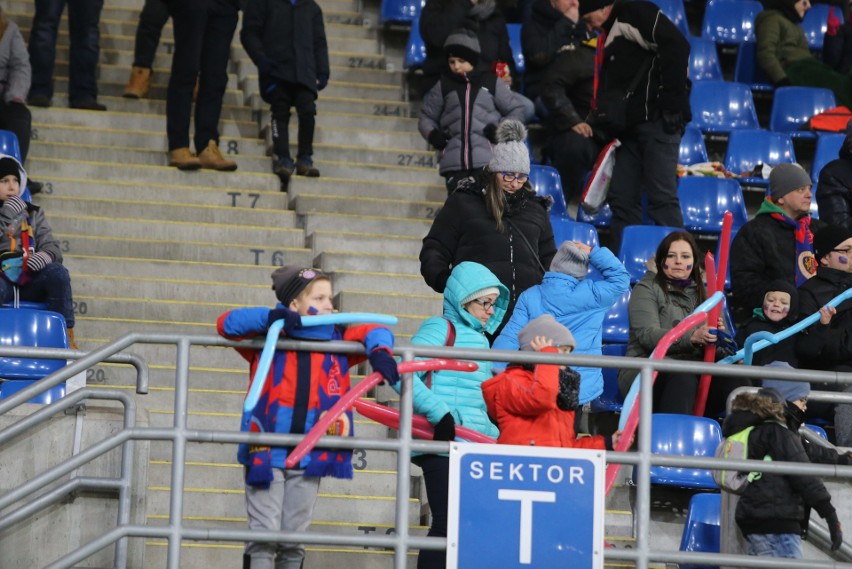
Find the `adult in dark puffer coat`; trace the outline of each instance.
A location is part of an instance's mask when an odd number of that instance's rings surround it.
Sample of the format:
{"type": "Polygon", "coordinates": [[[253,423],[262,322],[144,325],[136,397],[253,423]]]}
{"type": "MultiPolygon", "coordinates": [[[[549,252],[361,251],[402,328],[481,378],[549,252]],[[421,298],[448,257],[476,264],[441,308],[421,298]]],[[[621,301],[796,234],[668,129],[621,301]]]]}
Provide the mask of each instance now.
{"type": "Polygon", "coordinates": [[[496,8],[494,0],[427,0],[420,17],[420,32],[426,46],[427,54],[423,67],[424,83],[424,92],[432,87],[446,68],[446,58],[444,54],[444,44],[450,34],[460,28],[465,27],[475,32],[481,48],[479,68],[490,71],[496,60],[508,64],[512,75],[514,76],[515,66],[504,17],[496,8]]]}
{"type": "Polygon", "coordinates": [[[585,35],[586,27],[583,23],[579,24],[578,0],[535,0],[530,19],[523,25],[521,34],[522,48],[525,58],[525,95],[534,101],[541,96],[541,87],[543,82],[551,73],[548,68],[555,59],[561,47],[576,42],[575,34],[585,35]]]}
{"type": "MultiPolygon", "coordinates": [[[[737,504],[735,519],[747,542],[748,555],[798,558],[802,558],[801,534],[807,526],[810,508],[814,509],[827,521],[834,551],[842,544],[842,531],[831,497],[822,482],[814,476],[776,474],[765,472],[758,478],[749,483],[737,504]]],[[[798,434],[788,429],[785,423],[783,395],[773,389],[765,389],[757,393],[742,393],[733,400],[731,414],[726,417],[722,428],[723,436],[727,437],[750,427],[754,427],[748,438],[748,460],[763,460],[767,455],[774,461],[810,463],[798,434]]]]}
{"type": "Polygon", "coordinates": [[[816,197],[821,220],[829,224],[841,226],[852,231],[852,120],[846,127],[846,138],[838,153],[838,158],[825,165],[819,174],[818,184],[819,191],[816,197]]]}
{"type": "MultiPolygon", "coordinates": [[[[491,161],[479,176],[467,179],[451,194],[435,219],[423,243],[420,254],[421,272],[427,284],[436,291],[442,293],[454,266],[464,261],[478,262],[490,269],[509,290],[511,301],[506,314],[511,313],[519,295],[532,285],[539,284],[556,251],[553,233],[548,214],[549,200],[537,196],[528,181],[529,157],[525,144],[526,130],[518,121],[506,120],[499,126],[491,161]]],[[[493,333],[495,338],[499,333],[502,326],[493,333]]]]}

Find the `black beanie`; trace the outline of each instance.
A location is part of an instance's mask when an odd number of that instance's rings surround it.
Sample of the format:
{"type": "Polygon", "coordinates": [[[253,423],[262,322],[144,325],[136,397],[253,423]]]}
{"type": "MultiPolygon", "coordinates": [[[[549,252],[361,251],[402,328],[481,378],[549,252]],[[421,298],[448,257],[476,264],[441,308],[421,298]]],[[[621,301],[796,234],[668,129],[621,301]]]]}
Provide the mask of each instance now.
{"type": "Polygon", "coordinates": [[[852,238],[852,231],[841,226],[833,225],[826,225],[814,234],[814,254],[818,262],[827,255],[840,244],[848,239],[852,238]]]}
{"type": "Polygon", "coordinates": [[[615,0],[580,0],[579,7],[579,16],[581,17],[587,14],[595,11],[610,5],[614,4],[615,0]]]}
{"type": "Polygon", "coordinates": [[[19,164],[13,159],[8,157],[0,159],[0,179],[1,179],[9,175],[13,175],[17,177],[20,182],[21,177],[20,168],[19,164]]]}
{"type": "Polygon", "coordinates": [[[289,265],[281,267],[272,273],[271,278],[273,282],[272,287],[279,301],[283,306],[288,307],[293,300],[310,284],[317,279],[322,278],[328,279],[328,276],[317,269],[289,265]]]}
{"type": "Polygon", "coordinates": [[[478,64],[481,50],[477,36],[473,31],[463,28],[455,31],[450,34],[444,44],[444,53],[446,58],[453,57],[457,57],[463,59],[468,62],[475,68],[478,64]]]}

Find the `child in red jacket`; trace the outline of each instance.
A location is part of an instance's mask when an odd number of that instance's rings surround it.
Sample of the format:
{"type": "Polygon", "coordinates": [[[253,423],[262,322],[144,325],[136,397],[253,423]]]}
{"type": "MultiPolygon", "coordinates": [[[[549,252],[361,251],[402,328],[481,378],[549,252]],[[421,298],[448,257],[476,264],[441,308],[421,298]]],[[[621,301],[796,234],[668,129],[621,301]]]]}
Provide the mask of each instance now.
{"type": "MultiPolygon", "coordinates": [[[[500,430],[498,443],[531,446],[548,446],[570,448],[605,449],[611,450],[622,434],[619,430],[610,437],[596,436],[578,438],[574,430],[575,410],[579,404],[578,398],[580,377],[575,371],[566,366],[538,364],[534,366],[511,365],[502,373],[483,383],[482,390],[489,415],[497,424],[500,430]]],[[[566,354],[572,352],[576,343],[570,331],[548,314],[544,314],[528,323],[519,333],[518,338],[522,351],[531,351],[566,354]]]]}

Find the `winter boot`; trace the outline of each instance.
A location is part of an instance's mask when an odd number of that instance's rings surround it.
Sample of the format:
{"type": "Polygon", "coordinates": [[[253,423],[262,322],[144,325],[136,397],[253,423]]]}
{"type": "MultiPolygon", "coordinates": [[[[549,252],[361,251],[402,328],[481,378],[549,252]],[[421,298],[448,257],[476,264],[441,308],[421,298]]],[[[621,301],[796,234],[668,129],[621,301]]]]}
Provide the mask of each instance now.
{"type": "Polygon", "coordinates": [[[124,98],[139,99],[147,97],[150,89],[152,70],[148,68],[138,67],[132,67],[130,78],[123,94],[124,98]]]}
{"type": "Polygon", "coordinates": [[[173,150],[169,152],[169,165],[177,168],[180,170],[196,170],[202,167],[199,157],[192,153],[188,147],[181,147],[173,150]]]}
{"type": "Polygon", "coordinates": [[[296,174],[300,176],[313,177],[319,177],[320,173],[318,169],[314,167],[312,162],[308,160],[296,160],[295,170],[296,174]]]}
{"type": "Polygon", "coordinates": [[[210,169],[221,171],[234,171],[238,168],[236,162],[224,158],[217,144],[214,140],[210,140],[207,147],[200,153],[198,157],[201,163],[201,168],[210,169]]]}

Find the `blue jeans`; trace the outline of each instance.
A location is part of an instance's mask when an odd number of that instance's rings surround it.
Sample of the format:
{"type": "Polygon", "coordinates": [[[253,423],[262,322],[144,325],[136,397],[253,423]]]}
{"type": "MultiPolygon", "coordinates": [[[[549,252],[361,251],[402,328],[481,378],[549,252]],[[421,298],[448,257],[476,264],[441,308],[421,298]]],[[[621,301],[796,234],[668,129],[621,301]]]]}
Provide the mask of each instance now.
{"type": "MultiPolygon", "coordinates": [[[[45,302],[48,310],[61,314],[65,319],[67,328],[73,328],[75,324],[70,276],[67,270],[62,264],[54,262],[49,264],[42,270],[32,275],[31,279],[26,285],[18,287],[20,294],[20,300],[35,302],[45,302]]],[[[13,285],[4,278],[0,277],[0,303],[12,302],[14,292],[13,285]]]]}
{"type": "Polygon", "coordinates": [[[803,556],[801,538],[799,534],[752,534],[745,536],[747,543],[747,555],[756,556],[801,559],[803,556]]]}
{"type": "Polygon", "coordinates": [[[69,102],[73,104],[97,98],[96,68],[99,57],[99,20],[103,5],[103,0],[35,0],[35,10],[29,42],[29,54],[32,71],[32,79],[30,95],[53,96],[53,78],[58,30],[61,16],[66,4],[68,5],[68,20],[70,39],[69,102]]]}

